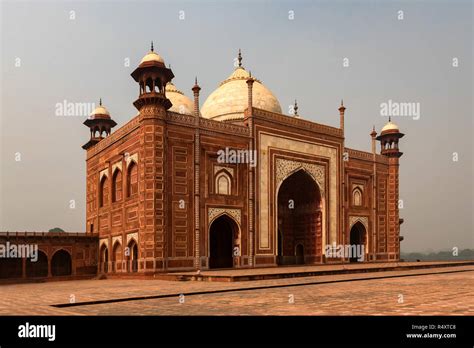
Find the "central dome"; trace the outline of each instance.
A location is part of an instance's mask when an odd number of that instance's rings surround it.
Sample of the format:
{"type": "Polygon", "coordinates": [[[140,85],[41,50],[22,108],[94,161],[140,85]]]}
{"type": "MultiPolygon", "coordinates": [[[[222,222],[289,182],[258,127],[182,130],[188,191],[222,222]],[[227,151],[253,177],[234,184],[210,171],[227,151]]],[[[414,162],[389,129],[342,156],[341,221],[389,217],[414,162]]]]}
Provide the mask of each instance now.
{"type": "MultiPolygon", "coordinates": [[[[246,81],[250,75],[240,64],[229,77],[221,83],[217,89],[209,96],[203,105],[201,111],[202,117],[222,121],[238,120],[244,118],[244,112],[248,105],[248,87],[246,81]]],[[[283,113],[278,100],[269,89],[264,86],[259,80],[255,80],[253,87],[253,106],[257,108],[277,113],[283,113]]]]}

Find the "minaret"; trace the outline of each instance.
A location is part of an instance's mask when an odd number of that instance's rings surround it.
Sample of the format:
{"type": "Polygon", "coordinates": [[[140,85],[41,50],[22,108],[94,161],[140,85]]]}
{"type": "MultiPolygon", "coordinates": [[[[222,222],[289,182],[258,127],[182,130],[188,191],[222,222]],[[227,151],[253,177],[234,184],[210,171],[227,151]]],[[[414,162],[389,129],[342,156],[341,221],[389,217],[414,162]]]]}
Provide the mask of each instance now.
{"type": "MultiPolygon", "coordinates": [[[[248,199],[249,213],[248,220],[249,242],[249,249],[248,253],[249,257],[249,265],[251,268],[254,264],[255,227],[255,189],[256,185],[255,180],[255,171],[254,166],[249,166],[248,187],[248,199]]],[[[250,153],[255,153],[256,146],[255,139],[255,131],[253,115],[253,85],[255,81],[249,70],[249,76],[246,81],[248,88],[248,106],[245,112],[244,124],[248,126],[250,131],[250,137],[248,145],[250,153]]],[[[241,60],[240,49],[239,52],[239,65],[240,67],[241,60]]]]}
{"type": "Polygon", "coordinates": [[[194,114],[196,117],[200,117],[199,106],[199,93],[201,89],[199,85],[198,86],[197,76],[195,79],[195,84],[192,89],[194,97],[194,114]]]}
{"type": "Polygon", "coordinates": [[[377,132],[375,130],[375,126],[374,124],[371,134],[370,132],[371,140],[371,149],[373,154],[376,154],[376,140],[377,132]]]}
{"type": "Polygon", "coordinates": [[[381,142],[381,154],[388,157],[389,165],[387,196],[387,210],[388,208],[387,225],[388,229],[386,242],[387,248],[388,260],[391,261],[399,260],[400,254],[399,240],[400,230],[399,209],[398,205],[399,201],[399,159],[403,153],[399,151],[399,140],[405,135],[399,131],[399,127],[392,122],[389,117],[389,122],[383,127],[380,134],[376,139],[381,142]]]}
{"type": "Polygon", "coordinates": [[[194,253],[194,267],[197,271],[201,269],[200,254],[200,248],[201,244],[200,231],[201,222],[200,213],[201,204],[200,195],[200,158],[201,154],[200,137],[200,130],[199,128],[200,124],[199,99],[199,93],[201,89],[199,85],[196,76],[194,85],[192,88],[194,99],[195,130],[194,141],[194,238],[195,242],[194,244],[195,248],[194,253]]]}
{"type": "Polygon", "coordinates": [[[87,149],[94,145],[107,136],[111,134],[111,129],[116,126],[116,122],[111,118],[110,114],[106,108],[102,104],[102,99],[99,100],[99,105],[91,114],[83,124],[90,128],[90,139],[87,143],[82,146],[83,149],[87,149]]]}
{"type": "Polygon", "coordinates": [[[134,106],[140,111],[145,106],[162,107],[164,111],[168,109],[173,105],[166,97],[165,85],[173,79],[174,75],[171,69],[166,67],[163,58],[154,51],[153,43],[152,41],[150,52],[144,56],[139,65],[132,73],[131,75],[139,85],[139,98],[134,102],[134,106]]]}
{"type": "Polygon", "coordinates": [[[343,100],[341,98],[341,104],[339,108],[338,108],[340,115],[340,128],[343,132],[344,135],[344,117],[346,108],[345,108],[343,104],[343,100]]]}
{"type": "MultiPolygon", "coordinates": [[[[138,153],[138,174],[141,179],[138,194],[138,217],[140,222],[138,239],[139,254],[138,258],[139,272],[150,272],[166,270],[168,257],[172,257],[172,248],[167,247],[170,241],[166,228],[170,217],[167,213],[169,208],[168,203],[172,197],[172,191],[169,187],[171,181],[168,173],[167,142],[167,111],[172,105],[171,101],[166,97],[166,84],[171,81],[174,75],[170,68],[166,67],[163,58],[155,52],[152,41],[151,49],[143,58],[131,75],[139,85],[139,97],[133,104],[139,111],[139,129],[140,149],[138,153]]],[[[188,197],[185,203],[185,210],[192,206],[192,198],[188,197]]]]}

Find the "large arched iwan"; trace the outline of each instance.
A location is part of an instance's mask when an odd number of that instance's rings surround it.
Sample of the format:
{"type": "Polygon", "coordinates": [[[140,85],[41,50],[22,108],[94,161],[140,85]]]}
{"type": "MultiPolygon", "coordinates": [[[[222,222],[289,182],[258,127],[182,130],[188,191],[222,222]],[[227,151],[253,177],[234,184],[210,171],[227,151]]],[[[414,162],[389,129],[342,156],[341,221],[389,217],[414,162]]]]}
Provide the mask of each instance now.
{"type": "Polygon", "coordinates": [[[304,170],[300,169],[292,174],[284,180],[278,190],[277,199],[278,204],[277,219],[277,263],[281,265],[300,264],[304,263],[307,264],[315,263],[320,259],[322,251],[322,223],[321,200],[321,193],[318,185],[311,175],[304,170]]]}

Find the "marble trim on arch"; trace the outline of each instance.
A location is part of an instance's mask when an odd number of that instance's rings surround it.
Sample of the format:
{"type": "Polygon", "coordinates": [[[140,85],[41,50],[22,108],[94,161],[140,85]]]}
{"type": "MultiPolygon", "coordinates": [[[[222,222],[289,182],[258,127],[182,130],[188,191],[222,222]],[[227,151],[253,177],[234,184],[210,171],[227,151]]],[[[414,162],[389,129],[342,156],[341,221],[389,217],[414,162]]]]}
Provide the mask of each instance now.
{"type": "Polygon", "coordinates": [[[368,217],[366,216],[355,216],[353,215],[349,216],[349,232],[355,223],[360,222],[364,225],[364,226],[365,227],[367,234],[369,230],[368,225],[369,227],[368,221],[368,217]]]}
{"type": "Polygon", "coordinates": [[[127,168],[131,162],[134,161],[137,165],[138,163],[138,153],[133,153],[135,154],[126,156],[126,160],[127,168]]]}
{"type": "Polygon", "coordinates": [[[101,181],[104,175],[105,176],[108,178],[108,170],[107,168],[105,169],[101,171],[100,170],[99,177],[99,181],[101,181]]]}
{"type": "Polygon", "coordinates": [[[321,191],[321,195],[324,196],[325,190],[325,170],[324,166],[306,162],[300,161],[296,161],[277,158],[275,166],[276,168],[276,186],[278,187],[281,182],[290,174],[299,170],[299,169],[303,169],[307,171],[316,181],[321,191]]]}
{"type": "Polygon", "coordinates": [[[210,226],[212,222],[212,221],[219,216],[225,213],[226,213],[230,216],[235,219],[239,226],[241,226],[241,209],[221,208],[211,207],[213,208],[208,208],[208,222],[210,226]]]}
{"type": "Polygon", "coordinates": [[[135,233],[131,233],[127,234],[127,239],[126,237],[127,245],[127,247],[131,239],[134,239],[137,244],[138,244],[138,232],[133,232],[135,233]]]}
{"type": "Polygon", "coordinates": [[[109,249],[109,247],[108,238],[102,238],[104,239],[100,239],[99,245],[99,249],[101,249],[102,245],[105,244],[106,248],[109,249]]]}
{"type": "Polygon", "coordinates": [[[122,161],[120,161],[116,162],[114,165],[113,163],[112,169],[112,173],[114,173],[116,168],[118,168],[121,172],[122,170],[122,161]]]}
{"type": "Polygon", "coordinates": [[[214,174],[215,174],[221,170],[224,169],[229,172],[233,177],[234,175],[234,168],[230,167],[224,166],[215,165],[214,168],[214,174]]]}
{"type": "Polygon", "coordinates": [[[122,245],[122,236],[114,236],[116,237],[112,237],[112,248],[115,245],[116,241],[119,241],[120,245],[122,245]]]}

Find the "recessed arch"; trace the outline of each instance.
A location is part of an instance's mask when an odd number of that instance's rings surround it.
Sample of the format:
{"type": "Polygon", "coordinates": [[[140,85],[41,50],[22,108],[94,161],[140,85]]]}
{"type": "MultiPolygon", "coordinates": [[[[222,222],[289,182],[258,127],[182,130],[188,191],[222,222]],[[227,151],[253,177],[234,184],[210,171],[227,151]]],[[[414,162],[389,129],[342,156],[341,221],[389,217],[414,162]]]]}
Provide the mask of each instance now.
{"type": "Polygon", "coordinates": [[[349,239],[351,247],[350,249],[353,254],[349,256],[350,262],[358,262],[365,261],[366,256],[368,252],[368,242],[367,229],[361,221],[356,221],[351,227],[350,232],[349,239]],[[356,255],[355,253],[361,253],[356,255]]]}
{"type": "Polygon", "coordinates": [[[53,255],[51,259],[51,272],[52,276],[67,276],[72,274],[72,261],[71,254],[67,251],[63,249],[58,249],[53,255]]]}
{"type": "Polygon", "coordinates": [[[0,258],[0,279],[13,278],[21,278],[22,276],[22,258],[7,258],[4,257],[0,258]]]}
{"type": "Polygon", "coordinates": [[[99,257],[99,266],[100,272],[104,273],[108,273],[108,270],[109,256],[107,244],[103,243],[100,248],[99,257]]]}
{"type": "Polygon", "coordinates": [[[116,240],[112,248],[112,270],[113,272],[117,272],[122,270],[122,262],[123,258],[122,247],[120,241],[116,240]]]}
{"type": "Polygon", "coordinates": [[[108,179],[107,175],[103,175],[101,179],[100,178],[99,191],[99,207],[107,206],[108,202],[109,196],[108,197],[109,191],[108,179]]]}
{"type": "Polygon", "coordinates": [[[127,252],[125,255],[125,257],[127,261],[127,271],[133,273],[138,272],[138,256],[139,258],[138,244],[136,240],[132,237],[128,242],[127,247],[127,252]]]}
{"type": "Polygon", "coordinates": [[[114,172],[112,176],[112,202],[116,202],[121,200],[122,198],[122,186],[123,188],[122,181],[122,172],[119,168],[115,168],[114,172]]]}
{"type": "Polygon", "coordinates": [[[363,206],[363,193],[360,187],[355,187],[352,191],[352,205],[355,206],[363,206]]]}
{"type": "Polygon", "coordinates": [[[26,274],[28,278],[43,277],[47,277],[48,275],[48,259],[46,251],[38,250],[37,260],[33,261],[31,258],[27,258],[26,261],[26,274]]]}
{"type": "Polygon", "coordinates": [[[234,256],[240,256],[240,227],[233,217],[224,212],[218,215],[209,222],[209,268],[232,268],[234,264],[234,256]]]}
{"type": "Polygon", "coordinates": [[[227,195],[231,195],[232,191],[232,177],[230,173],[224,169],[223,169],[216,173],[215,178],[215,186],[214,184],[216,194],[227,195]]]}
{"type": "Polygon", "coordinates": [[[133,160],[131,160],[127,167],[127,197],[130,197],[138,193],[138,167],[137,163],[133,160]]]}
{"type": "Polygon", "coordinates": [[[317,181],[308,171],[303,168],[298,169],[290,172],[283,180],[276,190],[276,211],[275,252],[277,264],[288,265],[286,264],[309,263],[314,263],[322,253],[322,230],[323,208],[321,192],[317,181]]]}

